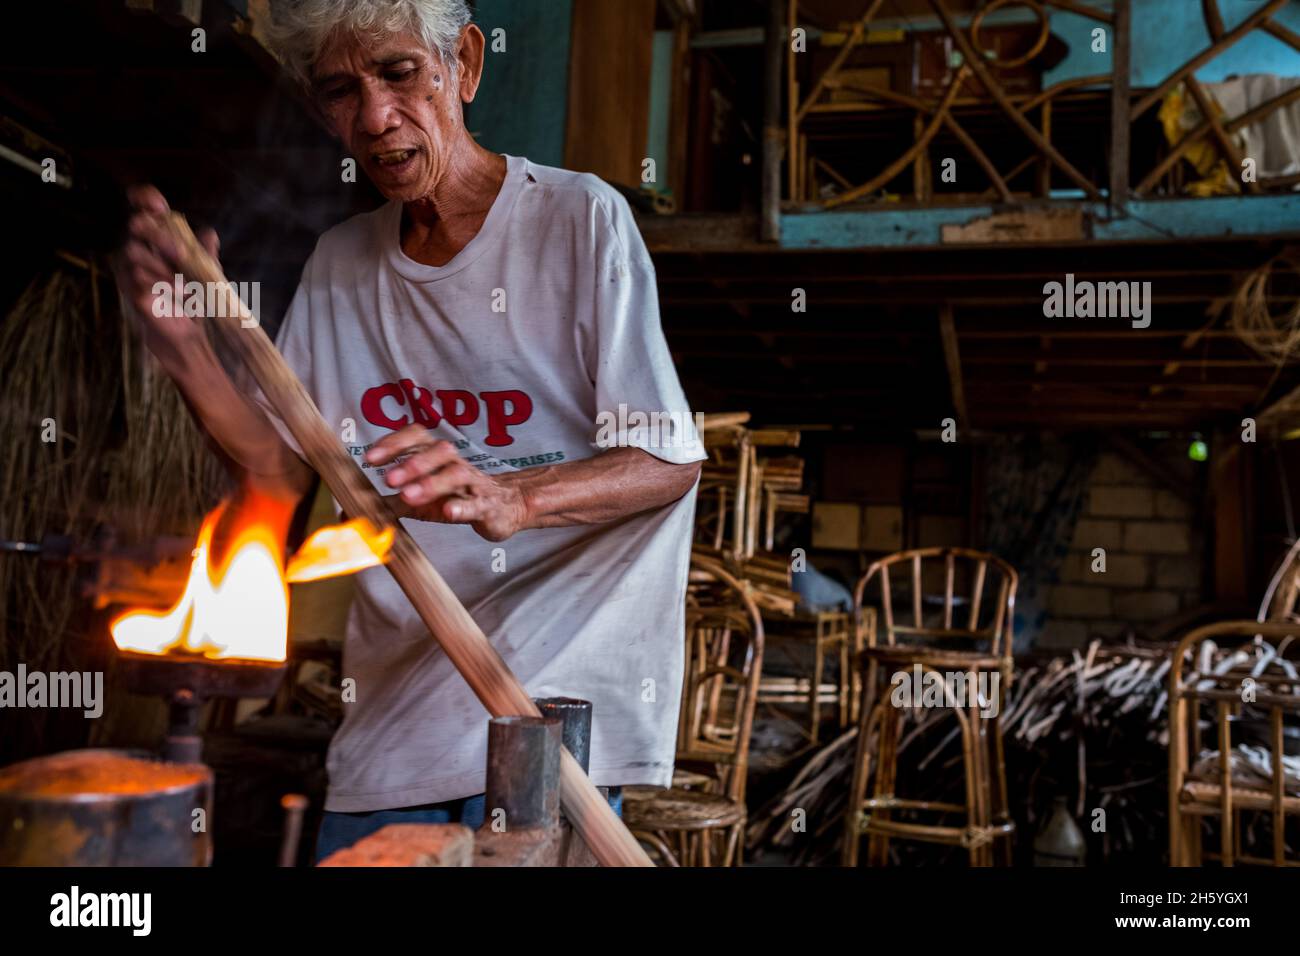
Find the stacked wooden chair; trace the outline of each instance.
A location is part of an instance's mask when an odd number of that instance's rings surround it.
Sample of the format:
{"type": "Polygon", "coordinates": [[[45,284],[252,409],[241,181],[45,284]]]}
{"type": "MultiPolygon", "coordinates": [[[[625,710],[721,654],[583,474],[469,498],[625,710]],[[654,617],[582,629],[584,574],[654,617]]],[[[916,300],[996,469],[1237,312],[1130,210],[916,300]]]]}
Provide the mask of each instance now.
{"type": "Polygon", "coordinates": [[[741,864],[743,830],[746,819],[745,792],[750,736],[763,656],[763,628],[760,614],[745,585],[719,564],[696,558],[691,563],[686,612],[686,665],[678,729],[677,765],[671,789],[625,788],[624,821],[649,852],[667,866],[728,866],[741,864]]]}
{"type": "Polygon", "coordinates": [[[1227,621],[1204,626],[1189,633],[1172,651],[1169,675],[1169,806],[1170,862],[1172,866],[1198,866],[1205,860],[1217,860],[1227,867],[1239,863],[1279,866],[1300,866],[1300,854],[1286,842],[1288,820],[1300,816],[1300,756],[1294,744],[1300,719],[1300,625],[1292,621],[1227,621]],[[1255,826],[1262,817],[1268,820],[1266,833],[1272,838],[1267,855],[1243,850],[1243,825],[1255,826]],[[1206,819],[1218,819],[1218,851],[1203,847],[1206,819]]]}
{"type": "Polygon", "coordinates": [[[865,701],[859,712],[857,751],[844,822],[843,865],[857,866],[862,836],[868,839],[867,864],[887,865],[891,839],[912,840],[965,847],[972,867],[993,865],[995,844],[1001,849],[1001,862],[1010,865],[1013,828],[1009,813],[1003,745],[998,719],[1012,675],[1012,633],[1017,574],[1009,564],[990,554],[961,548],[923,548],[896,553],[872,564],[857,584],[855,598],[862,644],[858,665],[863,672],[865,701]],[[961,803],[908,798],[899,794],[897,756],[905,707],[895,705],[890,691],[893,676],[897,674],[959,674],[968,691],[979,687],[982,674],[994,700],[982,700],[977,693],[955,694],[956,681],[945,685],[942,706],[956,718],[961,738],[965,797],[961,803]],[[873,617],[864,606],[870,588],[879,592],[879,611],[873,617]]]}

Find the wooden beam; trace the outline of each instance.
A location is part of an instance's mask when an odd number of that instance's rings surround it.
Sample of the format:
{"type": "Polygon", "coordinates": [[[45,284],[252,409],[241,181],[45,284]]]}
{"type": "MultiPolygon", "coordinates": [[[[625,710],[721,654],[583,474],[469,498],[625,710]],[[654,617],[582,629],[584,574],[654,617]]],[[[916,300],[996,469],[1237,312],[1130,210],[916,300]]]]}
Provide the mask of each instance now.
{"type": "Polygon", "coordinates": [[[1129,118],[1130,104],[1131,40],[1131,15],[1130,0],[1116,0],[1113,25],[1112,56],[1110,155],[1109,201],[1113,211],[1127,204],[1129,196],[1130,139],[1131,123],[1129,118]]]}
{"type": "MultiPolygon", "coordinates": [[[[314,401],[226,279],[218,262],[198,243],[184,217],[173,212],[169,225],[183,275],[219,290],[223,307],[211,323],[252,373],[263,392],[345,512],[355,518],[365,518],[376,528],[393,528],[393,545],[385,565],[442,649],[492,716],[541,716],[528,693],[404,527],[323,418],[314,401]]],[[[605,866],[652,866],[647,856],[567,750],[561,756],[561,799],[567,816],[605,866]]]]}
{"type": "MultiPolygon", "coordinates": [[[[1019,329],[965,329],[962,337],[968,341],[1043,340],[1042,348],[1047,351],[1054,340],[1086,341],[1091,340],[1108,343],[1168,339],[1184,340],[1192,333],[1206,339],[1236,339],[1236,334],[1226,329],[1197,330],[1189,329],[1167,330],[1071,331],[1040,331],[1027,326],[1019,329]]],[[[857,330],[814,328],[794,328],[786,325],[768,329],[772,334],[785,338],[796,338],[801,341],[825,339],[840,340],[859,340],[871,342],[896,341],[902,336],[928,338],[925,334],[903,329],[857,330]]],[[[695,338],[732,336],[741,331],[755,331],[753,326],[740,326],[734,323],[713,325],[665,325],[665,331],[673,341],[695,338]]],[[[1171,360],[1190,370],[1195,368],[1195,358],[1180,357],[1171,360]]]]}
{"type": "Polygon", "coordinates": [[[675,23],[695,21],[698,17],[698,11],[696,5],[696,0],[664,0],[669,16],[675,23]]]}
{"type": "Polygon", "coordinates": [[[1108,23],[1114,22],[1114,16],[1108,11],[1085,4],[1076,0],[1043,0],[1043,5],[1053,7],[1077,14],[1077,15],[1108,23]]]}
{"type": "Polygon", "coordinates": [[[1262,29],[1293,48],[1300,51],[1300,35],[1281,24],[1269,19],[1263,25],[1262,29]]]}
{"type": "Polygon", "coordinates": [[[813,165],[823,171],[842,188],[849,189],[854,185],[828,163],[821,159],[813,157],[813,165]]]}
{"type": "MultiPolygon", "coordinates": [[[[962,360],[968,369],[973,365],[1026,365],[1042,361],[1055,368],[1164,368],[1171,361],[1167,355],[1148,358],[1078,358],[1072,355],[1059,356],[1035,352],[1031,355],[967,355],[962,360]]],[[[901,365],[912,368],[918,362],[910,355],[863,355],[859,352],[840,350],[821,352],[805,352],[787,357],[798,362],[811,362],[832,365],[861,365],[866,358],[871,365],[901,365]]],[[[681,358],[704,359],[749,359],[778,358],[765,351],[741,352],[720,345],[708,349],[672,349],[681,358]]],[[[1264,375],[1276,366],[1263,359],[1196,359],[1196,369],[1252,368],[1264,375]]],[[[1114,343],[1127,341],[1122,333],[1115,336],[1114,343]]],[[[1154,384],[1168,384],[1154,379],[1154,384]]],[[[1120,351],[1118,346],[1111,351],[1120,351]]]]}
{"type": "MultiPolygon", "coordinates": [[[[1044,199],[1050,199],[1053,166],[1046,157],[1031,152],[1025,163],[1037,162],[1037,174],[1036,195],[1044,199]]],[[[1049,100],[1043,103],[1040,113],[1040,128],[1041,134],[1046,141],[1050,142],[1052,134],[1052,102],[1049,100]]],[[[1007,178],[1012,180],[1017,173],[1013,171],[1007,178]]]]}
{"type": "MultiPolygon", "coordinates": [[[[760,239],[775,243],[780,237],[781,163],[785,137],[782,127],[782,76],[784,61],[788,47],[785,26],[787,0],[768,0],[768,17],[765,34],[764,80],[764,115],[762,157],[762,209],[760,221],[760,239]]],[[[795,157],[788,154],[787,162],[795,162],[795,157]]]]}
{"type": "MultiPolygon", "coordinates": [[[[751,260],[740,258],[705,263],[692,260],[689,271],[662,270],[657,280],[661,286],[688,283],[699,283],[714,277],[743,283],[758,280],[772,284],[804,280],[875,284],[952,282],[961,285],[976,283],[1006,283],[1061,278],[1068,271],[1078,280],[1116,281],[1138,279],[1198,279],[1197,290],[1207,290],[1206,279],[1212,279],[1219,292],[1230,291],[1234,284],[1218,280],[1238,280],[1242,273],[1259,267],[1262,253],[1248,245],[1242,248],[1239,260],[1200,261],[1192,274],[1184,264],[1171,267],[1169,263],[1178,261],[1176,248],[1162,251],[1170,259],[1157,265],[1145,265],[1119,250],[1112,250],[1109,260],[1074,264],[1073,269],[1063,264],[1017,258],[1011,266],[1001,250],[980,250],[983,262],[971,263],[969,251],[953,249],[944,261],[928,262],[908,256],[889,263],[873,272],[863,269],[868,264],[852,254],[835,257],[835,268],[813,270],[815,264],[832,261],[826,257],[809,256],[773,258],[771,270],[765,267],[761,276],[755,276],[751,260]]],[[[677,216],[679,228],[688,225],[695,217],[677,216]]],[[[1168,328],[1142,331],[1171,334],[1168,328]]],[[[1300,291],[1300,277],[1292,285],[1300,291]]],[[[705,214],[706,219],[726,218],[705,214]]]]}
{"type": "Polygon", "coordinates": [[[1203,16],[1212,41],[1219,41],[1225,32],[1225,28],[1216,0],[1202,0],[1203,16]]]}
{"type": "Polygon", "coordinates": [[[940,308],[940,331],[954,409],[959,427],[963,432],[970,426],[962,377],[961,361],[951,305],[945,302],[940,308]]]}
{"type": "Polygon", "coordinates": [[[672,60],[672,75],[670,92],[669,133],[669,159],[668,182],[678,209],[683,209],[687,195],[688,161],[690,112],[690,69],[691,55],[690,43],[694,25],[692,20],[683,18],[675,24],[672,60]]]}
{"type": "Polygon", "coordinates": [[[1247,454],[1238,434],[1230,431],[1219,435],[1213,446],[1211,456],[1211,490],[1213,507],[1214,549],[1214,579],[1215,597],[1219,600],[1249,600],[1252,550],[1249,546],[1253,522],[1253,456],[1247,454]]]}
{"type": "Polygon", "coordinates": [[[1025,404],[999,411],[981,407],[981,417],[985,428],[1014,425],[1052,428],[1151,427],[1194,427],[1203,420],[1203,410],[1180,411],[1164,408],[1135,408],[1124,411],[1079,411],[1075,412],[1041,408],[1025,404]]]}
{"type": "Polygon", "coordinates": [[[690,214],[638,216],[638,225],[649,252],[656,253],[754,252],[773,250],[770,245],[762,243],[756,238],[759,233],[758,217],[751,214],[703,214],[690,214]]]}
{"type": "Polygon", "coordinates": [[[1001,243],[1064,242],[1083,241],[1086,237],[1084,219],[1081,209],[1049,208],[1043,209],[1019,209],[996,213],[986,218],[975,219],[960,225],[944,225],[941,230],[942,241],[946,244],[978,243],[983,244],[1001,243]]]}
{"type": "MultiPolygon", "coordinates": [[[[1082,208],[1092,221],[1089,248],[1133,242],[1160,243],[1210,239],[1240,241],[1257,237],[1272,239],[1300,234],[1300,194],[1283,193],[1263,197],[1243,196],[1133,200],[1128,204],[1130,217],[1107,217],[1105,209],[1083,201],[1052,201],[1050,208],[1082,208]]],[[[992,216],[996,210],[987,204],[956,207],[896,208],[891,203],[888,208],[857,209],[829,212],[800,210],[783,215],[781,249],[853,250],[942,247],[942,226],[992,216]]],[[[1300,99],[1300,85],[1284,95],[1300,99]]]]}
{"type": "MultiPolygon", "coordinates": [[[[786,68],[786,129],[785,148],[791,160],[787,163],[786,198],[792,202],[797,200],[797,172],[795,165],[799,138],[798,133],[798,90],[795,57],[792,49],[790,54],[785,58],[786,68]]],[[[792,38],[798,22],[798,0],[788,0],[786,31],[787,37],[792,38]]]]}
{"type": "MultiPolygon", "coordinates": [[[[965,332],[965,337],[969,339],[1002,339],[1040,336],[1046,339],[1112,339],[1116,337],[1111,333],[1097,331],[1079,330],[1053,331],[1040,332],[1026,330],[994,329],[978,329],[965,332]]],[[[1127,330],[1121,333],[1124,339],[1185,338],[1190,330],[1185,329],[1165,330],[1146,330],[1127,330]]],[[[1201,337],[1233,339],[1238,339],[1237,333],[1224,329],[1210,329],[1205,331],[1196,330],[1201,337]]]]}
{"type": "MultiPolygon", "coordinates": [[[[922,149],[917,152],[912,168],[913,178],[913,194],[918,202],[930,202],[930,190],[929,173],[927,167],[927,149],[922,149]]],[[[925,115],[918,111],[913,117],[913,136],[918,139],[925,133],[925,115]]]]}
{"type": "MultiPolygon", "coordinates": [[[[995,289],[982,290],[984,294],[975,292],[955,293],[936,284],[929,288],[913,289],[896,288],[891,290],[893,304],[916,303],[934,304],[949,299],[962,306],[979,307],[1004,305],[1041,306],[1043,295],[1027,287],[999,294],[995,289]]],[[[670,296],[665,294],[661,301],[674,306],[703,306],[726,305],[730,308],[743,304],[764,305],[789,304],[790,292],[778,288],[740,293],[729,289],[710,292],[675,292],[670,296]]],[[[862,306],[871,303],[870,290],[849,288],[838,292],[829,290],[818,293],[818,306],[862,306]]],[[[1205,293],[1195,291],[1152,293],[1151,301],[1164,305],[1205,303],[1205,293]]],[[[1108,325],[1113,335],[1124,335],[1130,329],[1129,320],[1093,318],[1061,321],[1093,322],[1103,331],[1108,325]]],[[[1268,301],[1290,306],[1300,300],[1295,295],[1268,295],[1268,301]]],[[[1195,330],[1185,329],[1188,334],[1195,330]]]]}
{"type": "MultiPolygon", "coordinates": [[[[1201,395],[1232,395],[1247,408],[1259,391],[1260,381],[1231,383],[1144,377],[1137,375],[1122,376],[1058,375],[1052,361],[1041,362],[1042,369],[1035,369],[1036,378],[1012,377],[985,378],[965,376],[964,381],[967,396],[980,392],[987,394],[998,391],[1007,392],[1030,389],[1046,385],[1063,392],[1102,388],[1117,394],[1126,394],[1158,387],[1165,396],[1174,393],[1195,397],[1201,395]],[[1054,373],[1045,378],[1048,372],[1054,373]]],[[[1018,370],[1015,375],[1024,376],[1018,370]]]]}
{"type": "Polygon", "coordinates": [[[602,0],[573,0],[565,143],[565,168],[594,174],[637,190],[642,187],[642,165],[646,157],[650,104],[650,74],[653,55],[655,0],[622,0],[617,4],[602,0]]]}
{"type": "MultiPolygon", "coordinates": [[[[1166,357],[1131,358],[1126,356],[1107,358],[1080,358],[1072,356],[1053,356],[1047,360],[1053,365],[1083,367],[1162,367],[1168,362],[1166,357]]],[[[1262,371],[1275,369],[1274,365],[1264,359],[1196,359],[1195,368],[1250,368],[1262,371]]],[[[1005,357],[994,355],[969,356],[965,357],[967,364],[1021,364],[1026,360],[1021,357],[1005,357]]],[[[1116,341],[1122,341],[1126,335],[1122,332],[1116,336],[1116,341]]]]}

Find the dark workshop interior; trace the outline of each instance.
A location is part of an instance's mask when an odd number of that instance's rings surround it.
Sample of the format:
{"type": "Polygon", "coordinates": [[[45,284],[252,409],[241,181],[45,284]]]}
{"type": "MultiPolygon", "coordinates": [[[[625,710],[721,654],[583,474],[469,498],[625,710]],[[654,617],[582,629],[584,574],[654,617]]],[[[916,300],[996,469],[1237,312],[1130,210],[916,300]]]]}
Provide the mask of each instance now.
{"type": "MultiPolygon", "coordinates": [[[[627,207],[649,258],[663,341],[699,434],[693,519],[662,551],[680,554],[680,590],[605,593],[572,574],[535,574],[548,618],[597,621],[582,604],[631,602],[674,662],[665,733],[676,742],[659,786],[602,776],[603,714],[517,656],[516,634],[437,576],[442,553],[419,545],[356,467],[365,435],[342,448],[272,345],[322,233],[393,198],[350,159],[318,91],[295,82],[273,24],[286,0],[55,0],[7,5],[0,57],[0,197],[10,212],[0,290],[0,660],[0,866],[184,865],[233,870],[287,866],[1033,867],[1298,866],[1300,858],[1300,184],[1300,0],[477,0],[468,6],[483,39],[482,78],[462,124],[479,149],[581,174],[601,201],[627,207]],[[487,800],[483,822],[414,820],[400,840],[381,829],[329,855],[318,844],[337,761],[330,744],[349,712],[361,648],[347,621],[380,580],[478,696],[473,767],[487,800]],[[220,235],[219,271],[182,224],[175,241],[208,289],[255,291],[262,336],[207,313],[213,350],[245,395],[257,388],[298,438],[312,490],[258,524],[246,518],[229,448],[203,427],[205,403],[178,390],[120,282],[132,187],[151,183],[191,225],[220,235]]],[[[375,404],[417,412],[436,367],[375,404]]],[[[369,746],[419,756],[420,737],[407,722],[369,746]]],[[[397,8],[453,9],[442,0],[403,0],[397,8]]]]}

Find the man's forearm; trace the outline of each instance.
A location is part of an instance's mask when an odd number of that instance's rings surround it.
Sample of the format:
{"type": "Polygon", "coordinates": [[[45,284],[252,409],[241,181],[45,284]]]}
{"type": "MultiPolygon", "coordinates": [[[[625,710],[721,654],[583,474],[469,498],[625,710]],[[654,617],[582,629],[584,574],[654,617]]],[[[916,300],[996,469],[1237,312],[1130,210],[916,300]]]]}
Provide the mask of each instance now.
{"type": "Polygon", "coordinates": [[[543,528],[608,522],[663,506],[680,498],[693,486],[699,474],[701,462],[677,464],[664,461],[640,449],[626,447],[611,449],[589,459],[527,469],[499,476],[501,482],[515,487],[522,495],[527,511],[524,528],[543,528]]]}
{"type": "Polygon", "coordinates": [[[311,471],[284,441],[260,409],[237,389],[213,352],[209,349],[191,350],[182,358],[175,357],[166,363],[166,369],[180,389],[206,431],[228,455],[240,478],[253,486],[255,490],[289,501],[296,501],[310,489],[311,471]]]}

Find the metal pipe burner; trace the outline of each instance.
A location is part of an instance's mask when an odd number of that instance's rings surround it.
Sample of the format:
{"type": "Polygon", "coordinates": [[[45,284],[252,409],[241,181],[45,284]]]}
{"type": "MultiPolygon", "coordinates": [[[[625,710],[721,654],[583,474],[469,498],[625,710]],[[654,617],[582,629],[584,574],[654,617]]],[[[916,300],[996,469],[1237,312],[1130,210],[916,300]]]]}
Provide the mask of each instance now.
{"type": "Polygon", "coordinates": [[[134,693],[164,697],[170,706],[169,724],[160,752],[164,760],[180,763],[201,763],[202,740],[199,731],[199,719],[202,705],[211,698],[262,698],[274,696],[286,672],[288,663],[237,659],[213,659],[199,656],[172,653],[159,655],[119,652],[119,663],[128,690],[134,693]]]}

